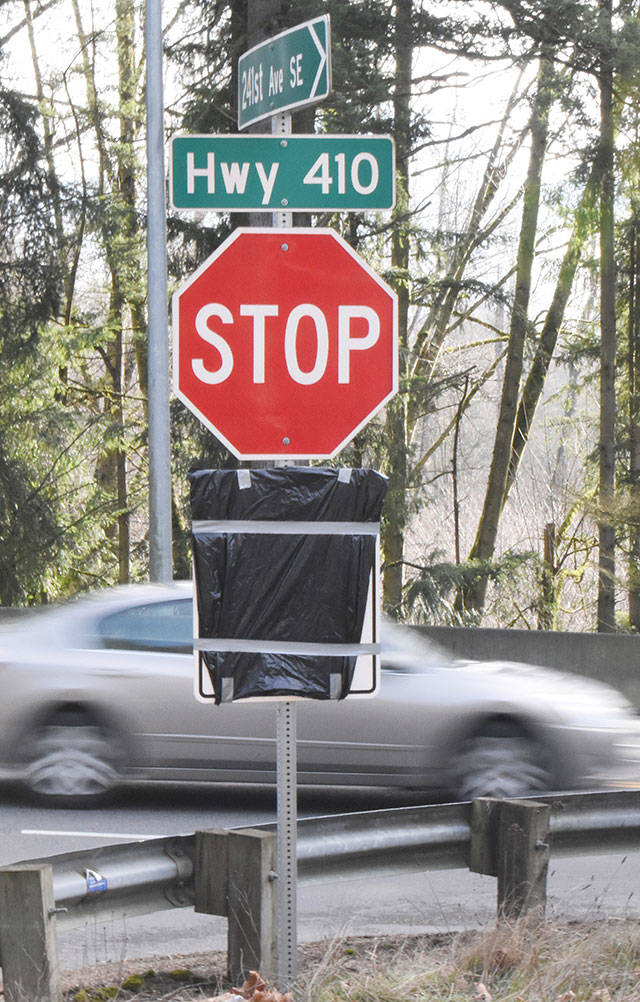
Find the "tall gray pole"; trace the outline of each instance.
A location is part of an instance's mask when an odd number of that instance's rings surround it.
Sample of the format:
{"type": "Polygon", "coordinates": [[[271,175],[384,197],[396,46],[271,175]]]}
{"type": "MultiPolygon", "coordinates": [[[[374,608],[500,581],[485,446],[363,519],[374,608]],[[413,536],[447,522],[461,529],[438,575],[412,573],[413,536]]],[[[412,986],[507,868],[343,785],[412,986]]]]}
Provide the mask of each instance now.
{"type": "Polygon", "coordinates": [[[146,0],[145,40],[146,55],[147,170],[148,334],[148,409],[149,431],[149,577],[153,582],[169,582],[172,578],[171,472],[169,422],[169,352],[166,235],[166,213],[163,102],[163,53],[161,0],[146,0]]]}

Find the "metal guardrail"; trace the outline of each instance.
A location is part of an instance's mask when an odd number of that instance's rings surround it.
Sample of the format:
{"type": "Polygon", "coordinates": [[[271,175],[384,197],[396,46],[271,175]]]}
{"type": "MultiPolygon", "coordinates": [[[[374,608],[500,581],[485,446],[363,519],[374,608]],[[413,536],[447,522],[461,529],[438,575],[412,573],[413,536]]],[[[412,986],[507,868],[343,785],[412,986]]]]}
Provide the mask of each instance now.
{"type": "MultiPolygon", "coordinates": [[[[303,820],[298,823],[298,868],[301,879],[328,878],[339,875],[408,870],[468,868],[471,838],[471,803],[456,803],[432,806],[400,808],[303,820]]],[[[640,791],[608,791],[604,792],[560,794],[523,799],[550,804],[550,846],[552,855],[566,856],[640,848],[640,791]]]]}
{"type": "MultiPolygon", "coordinates": [[[[305,819],[298,821],[298,869],[300,881],[330,879],[342,875],[360,876],[368,874],[430,869],[468,868],[471,839],[471,803],[459,803],[418,807],[405,807],[305,819]]],[[[83,925],[89,917],[105,919],[194,905],[195,834],[93,848],[22,862],[51,864],[58,924],[62,929],[83,925]]],[[[564,856],[640,848],[640,791],[614,791],[601,793],[563,794],[532,798],[550,805],[550,846],[552,855],[564,856]]],[[[275,824],[256,825],[257,830],[275,832],[275,824]]]]}
{"type": "Polygon", "coordinates": [[[640,848],[640,790],[584,794],[572,794],[534,798],[551,806],[550,826],[551,854],[557,856],[566,856],[640,848]]]}
{"type": "Polygon", "coordinates": [[[468,864],[470,839],[470,804],[461,803],[420,807],[408,807],[339,815],[298,821],[298,869],[301,880],[333,877],[347,874],[358,875],[374,872],[390,873],[399,871],[446,868],[466,868],[468,864]]]}
{"type": "Polygon", "coordinates": [[[29,864],[50,864],[52,868],[53,889],[58,925],[62,930],[84,925],[90,917],[106,921],[128,915],[148,914],[170,908],[193,906],[194,896],[195,834],[105,846],[23,861],[29,864]]]}

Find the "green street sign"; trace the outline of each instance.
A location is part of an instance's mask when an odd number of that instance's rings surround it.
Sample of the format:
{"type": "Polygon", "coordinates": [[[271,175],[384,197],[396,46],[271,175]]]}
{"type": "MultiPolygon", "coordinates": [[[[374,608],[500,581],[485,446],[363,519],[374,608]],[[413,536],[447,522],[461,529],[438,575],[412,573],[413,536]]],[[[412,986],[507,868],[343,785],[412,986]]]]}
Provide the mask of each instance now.
{"type": "Polygon", "coordinates": [[[172,138],[170,156],[170,196],[174,209],[209,209],[228,212],[253,210],[274,211],[357,211],[392,208],[395,200],[395,160],[393,139],[387,136],[299,135],[180,135],[172,138]]]}
{"type": "Polygon", "coordinates": [[[320,101],[327,96],[331,88],[330,23],[329,15],[323,15],[287,30],[255,46],[240,56],[238,64],[238,128],[243,129],[252,124],[279,113],[320,101]]]}

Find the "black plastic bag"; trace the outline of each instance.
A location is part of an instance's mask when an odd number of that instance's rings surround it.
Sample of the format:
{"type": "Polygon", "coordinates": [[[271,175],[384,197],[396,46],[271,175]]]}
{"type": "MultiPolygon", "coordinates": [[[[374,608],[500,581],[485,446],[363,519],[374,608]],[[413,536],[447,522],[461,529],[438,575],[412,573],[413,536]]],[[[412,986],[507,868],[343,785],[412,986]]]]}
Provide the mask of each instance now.
{"type": "Polygon", "coordinates": [[[259,696],[302,697],[320,699],[343,698],[350,690],[358,651],[344,648],[360,644],[371,574],[375,564],[376,540],[387,480],[372,470],[294,467],[253,470],[198,471],[190,475],[194,562],[199,628],[197,646],[213,687],[216,702],[259,696]]]}

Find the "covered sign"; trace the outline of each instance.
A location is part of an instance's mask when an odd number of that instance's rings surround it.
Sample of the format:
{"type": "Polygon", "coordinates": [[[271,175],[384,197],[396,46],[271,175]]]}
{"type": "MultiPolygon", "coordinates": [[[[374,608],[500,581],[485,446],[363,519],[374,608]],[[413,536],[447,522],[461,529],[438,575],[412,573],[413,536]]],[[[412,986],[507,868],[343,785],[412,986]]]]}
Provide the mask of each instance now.
{"type": "Polygon", "coordinates": [[[369,469],[287,468],[200,471],[190,474],[193,546],[198,628],[194,646],[198,660],[200,696],[206,696],[208,679],[216,703],[260,696],[285,698],[342,699],[351,692],[356,660],[362,653],[373,657],[378,653],[375,615],[370,617],[371,635],[363,643],[363,631],[376,559],[379,524],[386,487],[385,477],[369,469]]]}

